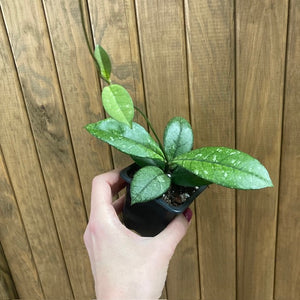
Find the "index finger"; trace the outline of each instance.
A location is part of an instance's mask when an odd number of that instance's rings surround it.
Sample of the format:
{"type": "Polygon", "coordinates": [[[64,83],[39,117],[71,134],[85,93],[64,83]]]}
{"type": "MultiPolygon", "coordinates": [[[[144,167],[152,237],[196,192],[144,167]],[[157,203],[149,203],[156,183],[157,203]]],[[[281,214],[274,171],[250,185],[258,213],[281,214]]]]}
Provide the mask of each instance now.
{"type": "Polygon", "coordinates": [[[115,170],[96,176],[93,180],[92,186],[91,201],[91,215],[98,215],[102,209],[109,206],[112,208],[112,197],[120,191],[127,184],[120,176],[119,170],[115,170]]]}

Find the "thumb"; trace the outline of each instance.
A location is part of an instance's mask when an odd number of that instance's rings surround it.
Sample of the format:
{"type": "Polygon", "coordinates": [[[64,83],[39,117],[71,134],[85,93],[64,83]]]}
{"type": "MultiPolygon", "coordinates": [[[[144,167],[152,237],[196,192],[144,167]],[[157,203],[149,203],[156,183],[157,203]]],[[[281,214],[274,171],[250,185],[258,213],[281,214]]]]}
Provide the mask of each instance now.
{"type": "Polygon", "coordinates": [[[156,237],[163,242],[163,244],[174,251],[177,245],[185,235],[189,226],[191,218],[192,218],[192,212],[190,208],[187,208],[184,212],[184,213],[179,215],[159,234],[156,237]]]}

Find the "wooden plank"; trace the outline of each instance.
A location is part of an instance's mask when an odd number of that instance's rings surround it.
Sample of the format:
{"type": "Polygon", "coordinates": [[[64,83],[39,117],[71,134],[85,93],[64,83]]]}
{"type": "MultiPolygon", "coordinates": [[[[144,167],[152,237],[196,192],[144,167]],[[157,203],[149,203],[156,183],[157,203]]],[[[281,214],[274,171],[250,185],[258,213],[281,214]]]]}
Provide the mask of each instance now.
{"type": "Polygon", "coordinates": [[[0,298],[1,300],[18,298],[18,296],[8,265],[6,259],[3,249],[0,242],[0,298]]]}
{"type": "MultiPolygon", "coordinates": [[[[50,206],[33,139],[31,130],[23,100],[15,67],[5,29],[1,15],[0,38],[1,43],[0,70],[2,77],[0,84],[0,92],[1,96],[0,107],[0,116],[1,124],[0,129],[1,145],[16,197],[17,204],[9,197],[10,192],[2,199],[6,204],[0,207],[8,209],[1,211],[1,240],[6,252],[20,297],[25,298],[35,297],[39,299],[43,296],[30,252],[31,248],[45,296],[49,298],[71,298],[72,294],[53,218],[52,211],[50,206]],[[16,206],[18,205],[24,224],[22,224],[16,206]],[[25,236],[25,227],[30,245],[30,249],[25,236]]],[[[4,193],[8,187],[0,191],[4,193]]],[[[4,175],[0,177],[5,179],[4,175]]]]}
{"type": "Polygon", "coordinates": [[[197,248],[196,221],[195,209],[193,204],[192,206],[193,214],[194,214],[187,234],[178,245],[170,263],[168,273],[167,283],[166,298],[171,299],[200,299],[200,285],[198,265],[197,248]]]}
{"type": "MultiPolygon", "coordinates": [[[[162,136],[164,128],[168,121],[175,116],[181,116],[189,119],[188,87],[187,80],[185,37],[183,7],[182,1],[136,1],[137,17],[139,33],[145,90],[145,94],[148,115],[154,127],[160,136],[162,136]]],[[[167,295],[169,299],[194,299],[198,297],[199,293],[199,284],[198,259],[195,222],[193,222],[184,240],[180,243],[170,264],[169,269],[167,283],[167,295]]]]}
{"type": "Polygon", "coordinates": [[[274,263],[277,209],[278,187],[281,135],[282,103],[287,19],[287,7],[288,1],[253,1],[239,0],[236,9],[237,47],[236,51],[237,55],[237,147],[259,159],[268,169],[275,187],[259,191],[238,192],[237,213],[237,299],[248,300],[273,300],[274,263]]]}
{"type": "MultiPolygon", "coordinates": [[[[6,169],[2,153],[0,148],[0,187],[1,185],[0,194],[0,240],[3,248],[6,252],[6,259],[9,263],[10,267],[10,271],[14,279],[14,283],[19,291],[20,297],[27,298],[29,297],[42,298],[43,294],[39,278],[28,241],[14,194],[6,169]]],[[[11,294],[13,298],[17,298],[16,293],[11,289],[11,294]]]]}
{"type": "Polygon", "coordinates": [[[300,2],[291,0],[290,6],[287,61],[285,93],[282,151],[280,182],[279,212],[278,221],[278,229],[276,261],[275,288],[275,292],[274,299],[279,300],[300,298],[300,246],[300,201],[299,203],[300,187],[299,185],[300,177],[299,171],[300,167],[300,122],[299,118],[300,106],[300,91],[299,87],[300,77],[300,2]]]}
{"type": "MultiPolygon", "coordinates": [[[[42,3],[38,1],[2,1],[2,8],[22,88],[37,149],[59,236],[72,288],[76,298],[93,297],[94,293],[92,276],[88,256],[82,238],[86,225],[86,214],[76,167],[64,109],[63,105],[49,38],[42,3]]],[[[56,292],[62,291],[55,288],[56,292]]],[[[48,274],[55,274],[48,271],[48,274]]]]}
{"type": "Polygon", "coordinates": [[[186,53],[185,44],[183,6],[181,1],[176,0],[169,3],[148,3],[145,1],[136,1],[137,14],[143,71],[148,116],[160,137],[167,123],[172,117],[179,116],[189,119],[188,89],[187,84],[186,53]]]}
{"type": "Polygon", "coordinates": [[[82,26],[78,1],[67,0],[58,2],[48,1],[43,1],[46,13],[47,21],[51,38],[54,55],[66,112],[75,155],[81,184],[83,191],[86,206],[88,213],[90,210],[90,200],[91,184],[93,177],[112,168],[109,148],[106,144],[101,143],[89,134],[83,129],[85,125],[103,119],[103,112],[100,100],[100,89],[94,61],[90,55],[86,44],[82,26]]]}
{"type": "MultiPolygon", "coordinates": [[[[133,100],[135,105],[145,112],[144,94],[138,43],[134,6],[134,2],[130,0],[120,0],[116,1],[104,0],[88,0],[90,11],[94,40],[95,44],[101,44],[109,54],[112,61],[112,82],[123,85],[129,92],[133,100]]],[[[114,166],[119,168],[124,167],[133,161],[129,157],[113,149],[114,166]]],[[[136,112],[135,120],[146,128],[146,123],[140,114],[136,112]]]]}
{"type": "MultiPolygon", "coordinates": [[[[221,145],[230,147],[234,147],[235,142],[234,127],[234,65],[233,2],[216,1],[213,5],[208,1],[191,1],[186,2],[189,68],[192,118],[192,125],[195,131],[196,147],[221,145]]],[[[201,298],[206,299],[233,299],[235,294],[235,193],[231,190],[212,186],[197,202],[198,233],[201,281],[201,298]]]]}
{"type": "MultiPolygon", "coordinates": [[[[225,146],[235,148],[235,124],[234,107],[235,103],[234,78],[234,44],[233,1],[212,1],[202,0],[200,1],[185,1],[186,20],[188,48],[189,76],[191,101],[192,123],[195,133],[195,147],[210,146],[225,146]]],[[[235,299],[236,286],[235,281],[236,274],[235,255],[235,191],[218,187],[212,185],[196,202],[197,214],[198,241],[200,265],[201,291],[201,299],[213,300],[218,299],[235,299]]]]}

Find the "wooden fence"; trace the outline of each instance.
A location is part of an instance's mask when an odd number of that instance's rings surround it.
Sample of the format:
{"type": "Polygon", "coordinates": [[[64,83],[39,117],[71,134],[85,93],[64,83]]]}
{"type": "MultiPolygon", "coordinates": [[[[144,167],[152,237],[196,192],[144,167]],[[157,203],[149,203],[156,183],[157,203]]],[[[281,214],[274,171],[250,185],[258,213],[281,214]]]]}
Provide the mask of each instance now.
{"type": "MultiPolygon", "coordinates": [[[[127,0],[84,0],[84,10],[91,41],[102,44],[110,54],[113,64],[113,81],[126,86],[138,107],[147,113],[160,135],[168,120],[178,115],[190,120],[195,131],[195,146],[220,145],[237,148],[258,158],[268,168],[275,187],[257,191],[238,191],[212,186],[195,203],[193,221],[187,235],[178,247],[170,266],[163,297],[170,299],[235,300],[300,300],[300,83],[300,0],[177,0],[159,1],[127,0]]],[[[1,72],[0,91],[0,239],[0,299],[90,299],[94,297],[93,282],[88,258],[82,239],[89,213],[91,181],[95,175],[113,168],[127,165],[129,160],[89,135],[82,127],[104,117],[100,99],[101,84],[84,39],[78,4],[76,0],[0,0],[0,68],[1,72]]]]}

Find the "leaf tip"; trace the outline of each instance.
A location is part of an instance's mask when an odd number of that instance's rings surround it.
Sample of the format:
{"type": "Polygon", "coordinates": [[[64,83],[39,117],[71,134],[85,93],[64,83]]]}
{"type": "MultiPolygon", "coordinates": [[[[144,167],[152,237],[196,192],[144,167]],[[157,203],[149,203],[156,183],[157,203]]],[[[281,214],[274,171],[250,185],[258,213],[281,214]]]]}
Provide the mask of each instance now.
{"type": "Polygon", "coordinates": [[[131,200],[130,204],[131,206],[140,202],[141,202],[140,197],[139,199],[138,195],[134,194],[131,189],[130,194],[131,200]]]}
{"type": "Polygon", "coordinates": [[[133,128],[133,124],[132,120],[123,120],[121,121],[117,119],[115,119],[115,120],[120,122],[124,124],[130,128],[131,130],[133,128]]]}
{"type": "Polygon", "coordinates": [[[267,174],[266,175],[266,187],[274,187],[274,185],[266,168],[265,169],[267,174]]]}
{"type": "Polygon", "coordinates": [[[83,127],[83,128],[87,130],[88,131],[90,131],[91,124],[88,124],[83,127]]]}
{"type": "Polygon", "coordinates": [[[269,183],[267,187],[274,187],[274,185],[271,179],[270,179],[269,183]]]}

